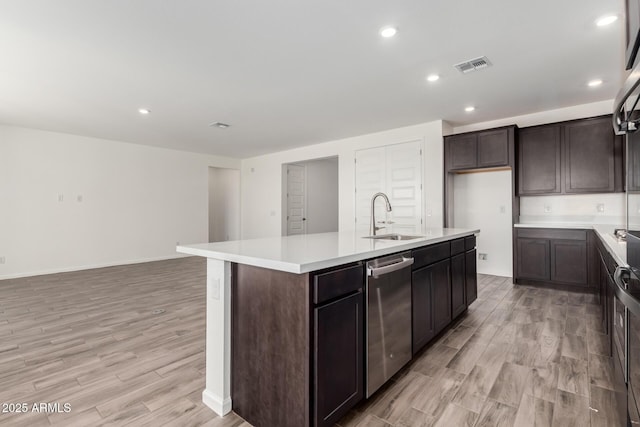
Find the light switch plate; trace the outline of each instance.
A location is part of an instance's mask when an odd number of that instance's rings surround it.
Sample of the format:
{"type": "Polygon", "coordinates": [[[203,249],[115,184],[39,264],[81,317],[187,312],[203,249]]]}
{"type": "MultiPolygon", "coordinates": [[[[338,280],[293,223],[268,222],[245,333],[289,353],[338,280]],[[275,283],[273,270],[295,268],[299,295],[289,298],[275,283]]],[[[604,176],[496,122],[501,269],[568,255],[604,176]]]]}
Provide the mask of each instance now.
{"type": "Polygon", "coordinates": [[[601,212],[599,213],[605,212],[605,205],[602,203],[598,204],[597,205],[597,212],[601,212]]]}
{"type": "Polygon", "coordinates": [[[544,206],[544,211],[545,213],[549,213],[552,212],[552,207],[550,205],[546,204],[544,206]]]}

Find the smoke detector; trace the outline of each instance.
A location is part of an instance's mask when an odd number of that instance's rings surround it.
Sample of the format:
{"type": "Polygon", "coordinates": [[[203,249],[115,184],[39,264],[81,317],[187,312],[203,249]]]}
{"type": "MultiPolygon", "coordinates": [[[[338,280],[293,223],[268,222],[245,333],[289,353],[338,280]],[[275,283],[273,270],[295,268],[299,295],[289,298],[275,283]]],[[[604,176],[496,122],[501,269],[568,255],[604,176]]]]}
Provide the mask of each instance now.
{"type": "Polygon", "coordinates": [[[486,56],[476,58],[453,65],[457,70],[464,74],[489,67],[492,65],[486,56]]]}

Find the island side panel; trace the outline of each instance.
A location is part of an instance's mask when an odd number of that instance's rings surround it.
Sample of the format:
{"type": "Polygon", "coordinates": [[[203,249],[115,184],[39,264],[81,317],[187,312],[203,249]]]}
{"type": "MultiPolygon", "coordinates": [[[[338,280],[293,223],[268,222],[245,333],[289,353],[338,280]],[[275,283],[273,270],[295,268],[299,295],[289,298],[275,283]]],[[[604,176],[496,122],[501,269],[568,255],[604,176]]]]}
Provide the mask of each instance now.
{"type": "Polygon", "coordinates": [[[232,302],[232,392],[234,411],[250,423],[257,426],[301,427],[310,425],[310,290],[308,274],[295,274],[234,263],[233,273],[232,302]]]}
{"type": "Polygon", "coordinates": [[[207,258],[206,309],[206,387],[202,394],[203,402],[221,417],[230,412],[232,408],[231,393],[231,383],[230,379],[231,371],[231,273],[232,264],[227,261],[207,258]]]}

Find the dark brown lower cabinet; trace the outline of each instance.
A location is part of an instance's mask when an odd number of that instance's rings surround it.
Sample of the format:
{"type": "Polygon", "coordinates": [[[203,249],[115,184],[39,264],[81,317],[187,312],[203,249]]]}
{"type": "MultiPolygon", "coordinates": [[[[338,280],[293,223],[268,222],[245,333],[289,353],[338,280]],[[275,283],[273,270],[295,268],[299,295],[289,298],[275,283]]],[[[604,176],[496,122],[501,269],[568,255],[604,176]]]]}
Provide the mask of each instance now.
{"type": "Polygon", "coordinates": [[[435,336],[435,331],[433,321],[432,307],[433,293],[433,275],[434,271],[429,267],[424,267],[412,273],[412,349],[413,355],[435,336]]]}
{"type": "Polygon", "coordinates": [[[517,238],[517,245],[518,256],[517,267],[517,274],[518,278],[547,281],[550,280],[550,243],[548,239],[517,238]]]}
{"type": "Polygon", "coordinates": [[[315,414],[316,426],[332,426],[338,421],[358,402],[364,397],[364,292],[359,292],[315,309],[315,352],[316,356],[314,369],[315,399],[315,414]]]}
{"type": "Polygon", "coordinates": [[[412,275],[412,312],[413,334],[413,354],[417,352],[439,332],[451,322],[451,296],[450,273],[451,264],[449,258],[414,271],[412,275]]]}
{"type": "Polygon", "coordinates": [[[455,318],[466,310],[467,306],[465,295],[465,276],[466,278],[465,269],[465,253],[461,253],[461,254],[451,257],[451,307],[452,317],[455,318]]]}
{"type": "Polygon", "coordinates": [[[571,229],[517,228],[516,233],[516,263],[515,267],[516,283],[535,282],[543,282],[547,284],[568,286],[575,288],[586,288],[593,287],[590,291],[597,292],[597,277],[595,267],[589,263],[596,264],[593,232],[588,230],[571,229]]]}
{"type": "Polygon", "coordinates": [[[551,262],[551,281],[560,282],[581,286],[587,286],[587,245],[586,241],[563,240],[550,240],[551,262]]]}
{"type": "Polygon", "coordinates": [[[466,290],[465,294],[466,300],[466,308],[473,302],[477,299],[477,264],[476,249],[466,251],[465,256],[465,286],[466,290]]]}

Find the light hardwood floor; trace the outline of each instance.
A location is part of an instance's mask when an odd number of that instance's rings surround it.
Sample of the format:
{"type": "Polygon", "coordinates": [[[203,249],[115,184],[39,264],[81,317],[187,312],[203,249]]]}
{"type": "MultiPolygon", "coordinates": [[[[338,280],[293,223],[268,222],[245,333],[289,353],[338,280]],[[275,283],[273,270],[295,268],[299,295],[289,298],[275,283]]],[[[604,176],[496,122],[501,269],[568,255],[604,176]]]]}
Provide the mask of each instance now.
{"type": "MultiPolygon", "coordinates": [[[[1,426],[122,426],[249,426],[234,413],[221,419],[200,402],[204,383],[205,264],[199,257],[174,260],[20,279],[0,281],[0,403],[70,403],[71,413],[0,413],[1,426]]],[[[598,307],[590,296],[558,291],[514,286],[509,279],[492,276],[479,276],[479,298],[452,328],[370,399],[359,406],[340,422],[341,426],[570,426],[615,426],[611,406],[613,390],[611,366],[604,354],[604,337],[600,332],[598,307]]]]}

